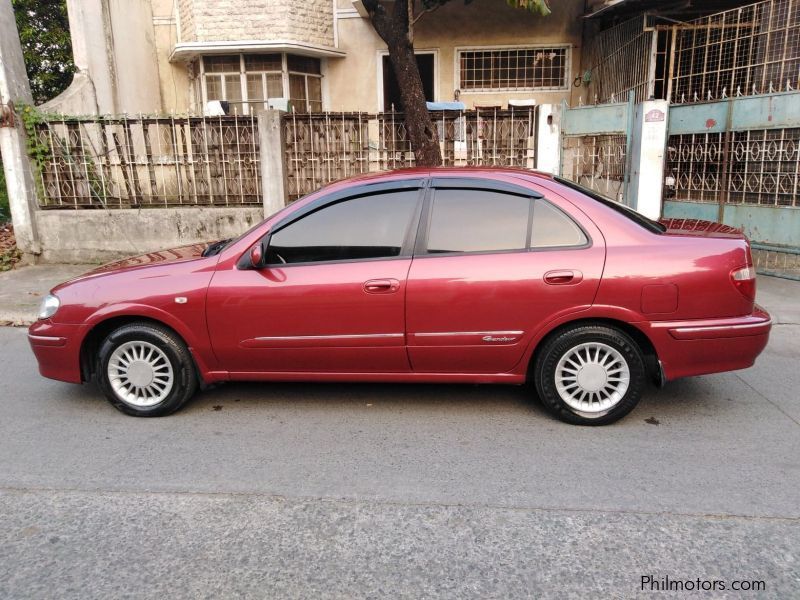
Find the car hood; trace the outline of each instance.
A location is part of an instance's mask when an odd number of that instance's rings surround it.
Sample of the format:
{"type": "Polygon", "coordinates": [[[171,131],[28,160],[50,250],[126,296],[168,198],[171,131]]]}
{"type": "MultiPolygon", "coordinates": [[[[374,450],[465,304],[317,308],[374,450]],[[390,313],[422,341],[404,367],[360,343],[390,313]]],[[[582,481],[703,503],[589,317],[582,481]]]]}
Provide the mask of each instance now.
{"type": "Polygon", "coordinates": [[[203,252],[210,244],[202,243],[182,246],[129,257],[105,264],[87,272],[61,285],[63,285],[94,276],[103,275],[144,267],[195,260],[201,257],[203,252]]]}
{"type": "Polygon", "coordinates": [[[668,235],[680,235],[698,237],[726,238],[737,239],[747,239],[742,230],[731,226],[706,220],[675,218],[665,218],[658,221],[667,228],[664,233],[668,235]]]}

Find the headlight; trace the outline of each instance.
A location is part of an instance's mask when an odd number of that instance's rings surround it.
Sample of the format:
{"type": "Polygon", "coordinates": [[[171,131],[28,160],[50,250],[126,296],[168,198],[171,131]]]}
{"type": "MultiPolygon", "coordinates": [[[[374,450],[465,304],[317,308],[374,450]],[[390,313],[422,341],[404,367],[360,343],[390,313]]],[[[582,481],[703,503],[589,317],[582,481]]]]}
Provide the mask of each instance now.
{"type": "Polygon", "coordinates": [[[38,317],[40,319],[47,319],[54,315],[60,306],[60,300],[56,296],[49,294],[43,298],[40,307],[38,317]]]}

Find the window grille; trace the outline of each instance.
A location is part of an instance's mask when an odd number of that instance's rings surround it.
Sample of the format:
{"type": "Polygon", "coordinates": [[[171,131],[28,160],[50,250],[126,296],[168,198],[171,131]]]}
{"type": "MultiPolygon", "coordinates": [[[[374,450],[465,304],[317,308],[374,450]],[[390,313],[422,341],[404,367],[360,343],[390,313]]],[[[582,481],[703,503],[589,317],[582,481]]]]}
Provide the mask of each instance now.
{"type": "Polygon", "coordinates": [[[509,49],[466,50],[459,51],[460,75],[460,89],[467,91],[494,90],[560,90],[567,89],[567,82],[569,55],[569,47],[529,47],[531,48],[509,49]]]}

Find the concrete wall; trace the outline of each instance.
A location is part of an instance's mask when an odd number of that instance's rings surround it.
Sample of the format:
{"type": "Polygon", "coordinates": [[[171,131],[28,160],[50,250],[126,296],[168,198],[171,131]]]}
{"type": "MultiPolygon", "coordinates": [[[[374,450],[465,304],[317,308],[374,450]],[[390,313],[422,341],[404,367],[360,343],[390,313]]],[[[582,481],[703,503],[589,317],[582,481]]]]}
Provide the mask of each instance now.
{"type": "Polygon", "coordinates": [[[43,106],[44,110],[51,112],[78,115],[105,114],[150,114],[162,111],[151,0],[67,0],[74,59],[77,71],[72,85],[63,93],[43,106]]]}
{"type": "Polygon", "coordinates": [[[36,219],[42,241],[41,259],[46,262],[60,263],[103,262],[126,256],[193,243],[210,241],[237,236],[263,219],[263,209],[259,207],[232,208],[131,209],[104,211],[79,211],[61,210],[36,212],[36,219]]]}

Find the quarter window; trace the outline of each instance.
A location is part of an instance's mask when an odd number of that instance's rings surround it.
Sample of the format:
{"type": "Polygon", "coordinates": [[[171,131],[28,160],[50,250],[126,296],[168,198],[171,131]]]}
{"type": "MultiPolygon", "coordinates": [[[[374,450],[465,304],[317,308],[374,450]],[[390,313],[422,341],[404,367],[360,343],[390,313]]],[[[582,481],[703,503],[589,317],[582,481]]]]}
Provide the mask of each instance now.
{"type": "Polygon", "coordinates": [[[272,264],[317,262],[384,258],[400,256],[420,196],[417,190],[394,192],[361,197],[340,202],[321,209],[285,227],[271,236],[267,261],[272,264]]]}
{"type": "Polygon", "coordinates": [[[531,248],[539,248],[569,246],[580,246],[586,244],[588,240],[582,230],[568,217],[558,209],[547,202],[542,200],[535,200],[534,205],[531,242],[531,248]]]}
{"type": "Polygon", "coordinates": [[[527,248],[529,215],[531,204],[530,198],[483,190],[452,189],[438,189],[435,193],[432,209],[428,240],[428,253],[466,252],[481,252],[523,250],[527,248]]]}

